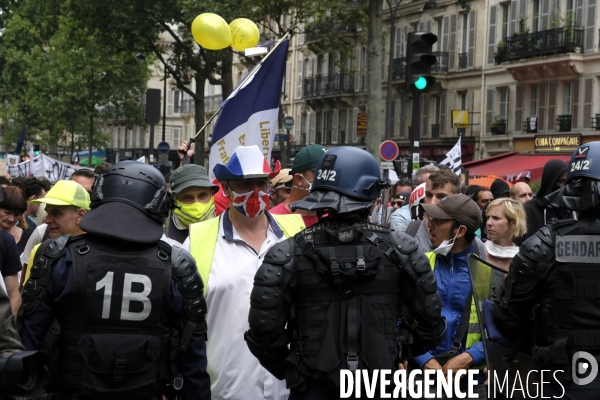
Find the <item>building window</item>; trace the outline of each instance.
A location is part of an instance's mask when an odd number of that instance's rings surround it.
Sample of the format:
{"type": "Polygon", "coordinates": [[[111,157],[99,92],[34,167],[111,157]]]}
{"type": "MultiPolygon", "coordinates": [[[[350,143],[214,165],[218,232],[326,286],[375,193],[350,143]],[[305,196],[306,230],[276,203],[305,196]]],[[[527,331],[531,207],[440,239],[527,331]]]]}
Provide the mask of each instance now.
{"type": "Polygon", "coordinates": [[[177,115],[181,113],[182,113],[182,100],[183,94],[182,92],[178,90],[174,90],[174,110],[174,114],[177,115]]]}
{"type": "Polygon", "coordinates": [[[434,20],[436,21],[437,31],[437,37],[438,39],[436,43],[437,43],[437,51],[441,51],[443,48],[443,43],[442,45],[443,39],[443,18],[441,18],[434,20]]]}
{"type": "Polygon", "coordinates": [[[531,93],[530,112],[530,116],[537,116],[538,114],[538,86],[536,85],[531,87],[531,93]]]}
{"type": "Polygon", "coordinates": [[[181,146],[182,138],[182,129],[180,128],[173,128],[173,148],[177,149],[178,148],[181,146]]]}
{"type": "Polygon", "coordinates": [[[465,91],[461,92],[458,92],[460,108],[462,110],[466,110],[467,108],[467,92],[465,91]]]}
{"type": "Polygon", "coordinates": [[[541,11],[541,4],[540,0],[534,0],[533,3],[533,11],[532,28],[532,32],[536,32],[540,31],[540,25],[541,21],[540,17],[541,11]]]}
{"type": "Polygon", "coordinates": [[[504,87],[499,89],[500,93],[500,118],[506,120],[507,118],[509,105],[508,104],[508,87],[504,87]]]}
{"type": "Polygon", "coordinates": [[[461,48],[463,53],[468,52],[468,44],[469,22],[469,13],[464,13],[462,17],[462,31],[461,48]]]}
{"type": "Polygon", "coordinates": [[[563,92],[563,114],[565,115],[569,115],[571,114],[572,106],[572,86],[571,82],[565,82],[563,86],[564,91],[563,92]]]}
{"type": "Polygon", "coordinates": [[[501,5],[502,14],[501,35],[501,40],[504,41],[508,36],[508,26],[510,7],[510,3],[506,3],[501,5]]]}

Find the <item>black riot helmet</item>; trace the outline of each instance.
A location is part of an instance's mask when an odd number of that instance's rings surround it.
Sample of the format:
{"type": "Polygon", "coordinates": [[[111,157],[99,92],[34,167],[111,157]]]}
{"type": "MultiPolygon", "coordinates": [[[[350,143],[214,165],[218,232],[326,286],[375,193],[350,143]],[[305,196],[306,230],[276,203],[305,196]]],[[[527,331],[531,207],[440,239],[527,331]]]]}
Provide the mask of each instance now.
{"type": "Polygon", "coordinates": [[[105,174],[97,176],[92,189],[91,204],[92,210],[85,214],[81,221],[81,228],[87,232],[127,240],[145,243],[152,243],[158,241],[162,235],[162,226],[166,219],[173,204],[172,195],[166,188],[166,183],[162,174],[155,168],[147,164],[135,161],[123,161],[112,166],[105,174]]]}
{"type": "Polygon", "coordinates": [[[545,197],[551,205],[574,211],[582,211],[600,204],[600,141],[581,144],[572,155],[568,166],[565,186],[551,193],[545,197]]]}
{"type": "Polygon", "coordinates": [[[368,209],[373,205],[381,190],[390,186],[381,177],[379,164],[371,154],[364,150],[349,146],[344,146],[331,149],[321,157],[316,167],[311,192],[306,198],[291,205],[292,209],[302,209],[314,211],[320,211],[331,209],[340,213],[368,209]]]}

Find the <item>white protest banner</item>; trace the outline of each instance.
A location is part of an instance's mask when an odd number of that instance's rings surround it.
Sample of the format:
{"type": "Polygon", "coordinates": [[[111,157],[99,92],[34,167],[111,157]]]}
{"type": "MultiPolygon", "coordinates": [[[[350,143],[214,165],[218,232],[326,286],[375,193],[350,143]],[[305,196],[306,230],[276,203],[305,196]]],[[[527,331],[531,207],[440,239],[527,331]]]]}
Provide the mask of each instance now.
{"type": "Polygon", "coordinates": [[[143,156],[138,159],[136,161],[144,163],[146,163],[146,158],[147,157],[143,156]]]}
{"type": "Polygon", "coordinates": [[[85,167],[77,166],[59,161],[42,154],[39,155],[28,161],[12,166],[7,166],[9,174],[13,177],[21,176],[30,177],[28,176],[41,177],[45,177],[52,182],[68,179],[74,171],[85,167]]]}
{"type": "Polygon", "coordinates": [[[18,155],[14,155],[10,154],[8,155],[7,156],[7,166],[13,166],[17,165],[20,161],[20,156],[18,155]]]}

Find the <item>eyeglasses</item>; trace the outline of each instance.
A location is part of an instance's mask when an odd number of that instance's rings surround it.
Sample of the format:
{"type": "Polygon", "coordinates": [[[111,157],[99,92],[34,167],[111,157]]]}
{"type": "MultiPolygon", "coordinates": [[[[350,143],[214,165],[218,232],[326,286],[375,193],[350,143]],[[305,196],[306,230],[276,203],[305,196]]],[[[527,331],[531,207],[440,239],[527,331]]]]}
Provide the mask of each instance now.
{"type": "Polygon", "coordinates": [[[391,201],[391,205],[393,206],[397,206],[396,205],[401,207],[402,205],[403,207],[404,201],[402,200],[400,201],[391,201]]]}
{"type": "Polygon", "coordinates": [[[424,218],[428,220],[430,222],[435,225],[437,225],[448,222],[453,221],[450,219],[443,219],[435,218],[429,215],[425,214],[424,213],[424,218]]]}
{"type": "Polygon", "coordinates": [[[254,179],[234,180],[230,180],[229,183],[233,190],[239,193],[242,193],[252,191],[256,186],[260,191],[266,192],[270,189],[271,185],[270,181],[265,178],[260,179],[254,179]]]}

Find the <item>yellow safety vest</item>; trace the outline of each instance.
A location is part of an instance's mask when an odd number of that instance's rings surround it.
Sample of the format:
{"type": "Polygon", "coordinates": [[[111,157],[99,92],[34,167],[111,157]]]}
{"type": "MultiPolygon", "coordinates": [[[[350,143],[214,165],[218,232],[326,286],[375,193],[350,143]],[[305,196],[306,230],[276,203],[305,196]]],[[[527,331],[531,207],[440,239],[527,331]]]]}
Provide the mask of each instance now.
{"type": "MultiPolygon", "coordinates": [[[[469,317],[468,334],[467,332],[466,348],[469,348],[480,341],[481,341],[481,331],[477,314],[476,309],[475,300],[473,297],[471,304],[471,308],[469,317]]],[[[432,270],[435,268],[436,254],[432,252],[428,252],[424,254],[428,257],[432,270]]]]}
{"type": "MultiPolygon", "coordinates": [[[[206,296],[208,285],[208,280],[214,256],[218,235],[219,226],[221,215],[219,217],[189,225],[190,252],[196,262],[198,270],[202,278],[204,285],[204,292],[206,296]]],[[[288,238],[305,229],[305,225],[301,216],[297,214],[281,215],[271,214],[283,231],[284,235],[288,238]]]]}

